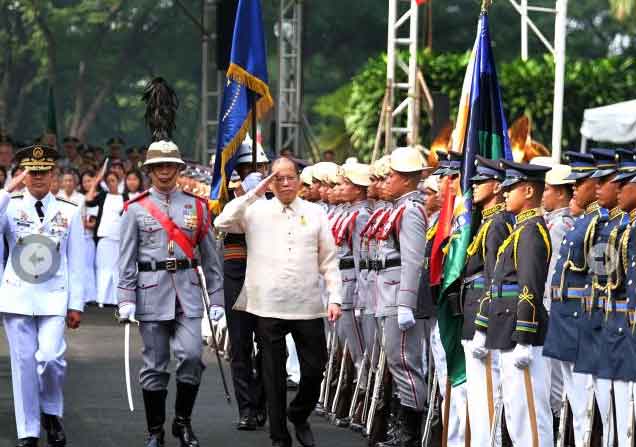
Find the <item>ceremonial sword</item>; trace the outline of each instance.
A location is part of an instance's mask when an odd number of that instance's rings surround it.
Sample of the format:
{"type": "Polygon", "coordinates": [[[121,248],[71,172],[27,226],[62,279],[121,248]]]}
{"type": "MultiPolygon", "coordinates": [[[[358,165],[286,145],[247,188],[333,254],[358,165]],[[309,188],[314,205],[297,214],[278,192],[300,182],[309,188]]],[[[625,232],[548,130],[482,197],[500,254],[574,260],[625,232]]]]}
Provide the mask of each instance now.
{"type": "Polygon", "coordinates": [[[227,403],[231,405],[231,399],[225,375],[221,357],[220,356],[217,342],[212,321],[209,312],[210,306],[210,302],[205,279],[201,266],[197,266],[196,270],[201,287],[201,296],[203,304],[208,316],[207,320],[210,326],[212,350],[214,350],[216,357],[223,386],[227,403]]]}
{"type": "Polygon", "coordinates": [[[130,370],[130,327],[131,323],[139,325],[139,323],[134,317],[130,317],[125,319],[119,319],[119,323],[124,324],[124,339],[125,375],[125,381],[127,397],[129,408],[132,413],[134,410],[131,381],[130,370]]]}

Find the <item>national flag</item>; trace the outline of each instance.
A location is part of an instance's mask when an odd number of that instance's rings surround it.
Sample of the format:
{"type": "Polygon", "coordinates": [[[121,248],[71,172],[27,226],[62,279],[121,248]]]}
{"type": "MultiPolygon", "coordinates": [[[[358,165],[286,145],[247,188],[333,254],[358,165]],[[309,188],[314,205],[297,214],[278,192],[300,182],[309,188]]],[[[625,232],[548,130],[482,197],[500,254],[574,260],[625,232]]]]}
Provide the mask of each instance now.
{"type": "Polygon", "coordinates": [[[460,277],[465,264],[467,249],[473,236],[472,222],[479,216],[473,216],[472,187],[469,179],[475,174],[475,160],[477,154],[492,159],[512,159],[509,137],[496,70],[491,43],[487,11],[481,13],[477,36],[464,81],[456,125],[453,135],[451,150],[463,154],[461,176],[456,182],[453,188],[447,187],[445,201],[452,192],[456,192],[452,214],[449,207],[441,217],[437,229],[450,229],[450,233],[439,233],[435,236],[446,243],[439,301],[438,318],[440,334],[446,355],[448,376],[454,386],[459,385],[465,381],[465,360],[461,340],[462,317],[453,316],[448,305],[447,294],[460,277]]]}
{"type": "Polygon", "coordinates": [[[425,4],[430,0],[415,0],[417,5],[420,5],[425,4]]]}
{"type": "Polygon", "coordinates": [[[252,114],[256,113],[257,118],[262,117],[273,105],[273,100],[269,91],[265,39],[263,29],[261,6],[260,0],[239,0],[233,34],[230,64],[226,75],[227,79],[224,89],[222,104],[219,114],[219,119],[216,154],[210,197],[214,211],[218,213],[223,203],[228,200],[227,184],[235,167],[237,150],[243,141],[252,121],[252,114]]]}

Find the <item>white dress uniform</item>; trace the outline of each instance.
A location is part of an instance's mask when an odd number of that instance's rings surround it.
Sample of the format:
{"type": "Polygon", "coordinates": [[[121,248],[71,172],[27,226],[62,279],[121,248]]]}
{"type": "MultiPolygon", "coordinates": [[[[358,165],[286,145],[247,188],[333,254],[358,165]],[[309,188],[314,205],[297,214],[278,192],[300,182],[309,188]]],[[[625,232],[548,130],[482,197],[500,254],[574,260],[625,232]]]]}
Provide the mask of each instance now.
{"type": "Polygon", "coordinates": [[[83,289],[85,246],[82,224],[78,206],[48,194],[41,200],[44,217],[41,223],[36,208],[37,199],[27,192],[11,195],[0,189],[0,232],[7,238],[10,254],[0,286],[0,309],[10,350],[15,414],[18,438],[39,437],[41,413],[61,417],[63,412],[63,388],[66,366],[64,355],[66,347],[64,336],[65,318],[69,309],[83,311],[83,289]],[[38,284],[31,283],[23,279],[17,274],[11,261],[11,255],[22,238],[35,234],[40,234],[54,241],[58,247],[60,259],[59,269],[51,279],[38,284]]]}
{"type": "Polygon", "coordinates": [[[122,194],[107,194],[103,204],[102,218],[98,229],[97,230],[97,235],[100,239],[97,245],[95,262],[97,293],[97,302],[101,305],[117,305],[117,287],[119,280],[118,264],[120,244],[121,212],[122,214],[124,204],[122,194]]]}

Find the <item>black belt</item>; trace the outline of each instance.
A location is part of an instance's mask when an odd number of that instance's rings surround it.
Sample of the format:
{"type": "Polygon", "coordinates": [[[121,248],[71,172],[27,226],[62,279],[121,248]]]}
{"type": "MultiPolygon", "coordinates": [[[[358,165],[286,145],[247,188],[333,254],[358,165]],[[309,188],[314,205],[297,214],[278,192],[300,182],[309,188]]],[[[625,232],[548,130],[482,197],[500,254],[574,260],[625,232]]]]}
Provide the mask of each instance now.
{"type": "Polygon", "coordinates": [[[138,262],[137,264],[139,273],[140,272],[159,271],[167,271],[174,272],[178,270],[185,270],[198,267],[199,264],[197,259],[192,260],[186,259],[177,259],[173,258],[171,259],[167,259],[164,261],[138,262]]]}
{"type": "Polygon", "coordinates": [[[362,259],[364,260],[360,260],[359,266],[360,270],[366,270],[368,267],[368,263],[366,259],[362,259]]]}
{"type": "Polygon", "coordinates": [[[350,258],[346,258],[348,259],[340,259],[339,264],[340,271],[341,270],[351,269],[355,267],[354,259],[350,258]]]}
{"type": "Polygon", "coordinates": [[[388,268],[399,266],[401,265],[401,259],[397,258],[393,259],[388,259],[383,261],[381,260],[369,260],[369,270],[373,270],[378,271],[388,268]]]}

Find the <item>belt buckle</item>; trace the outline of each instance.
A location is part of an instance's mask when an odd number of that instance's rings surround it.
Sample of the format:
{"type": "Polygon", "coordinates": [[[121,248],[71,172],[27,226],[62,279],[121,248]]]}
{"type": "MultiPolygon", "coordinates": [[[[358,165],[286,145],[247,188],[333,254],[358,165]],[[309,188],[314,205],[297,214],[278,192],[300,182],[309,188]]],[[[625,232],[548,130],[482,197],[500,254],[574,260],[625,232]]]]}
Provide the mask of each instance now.
{"type": "Polygon", "coordinates": [[[176,272],[177,270],[177,259],[175,258],[167,258],[165,261],[165,270],[171,272],[176,272]]]}

